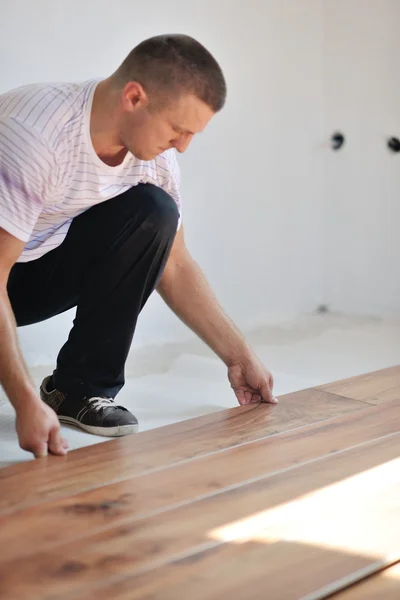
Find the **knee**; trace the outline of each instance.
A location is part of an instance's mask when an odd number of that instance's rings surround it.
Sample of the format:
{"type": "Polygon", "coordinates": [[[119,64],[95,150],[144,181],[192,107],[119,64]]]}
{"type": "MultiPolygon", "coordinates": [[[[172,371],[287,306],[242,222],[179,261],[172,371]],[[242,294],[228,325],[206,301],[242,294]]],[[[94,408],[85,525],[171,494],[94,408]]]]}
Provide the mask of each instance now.
{"type": "Polygon", "coordinates": [[[170,195],[162,189],[152,184],[142,184],[138,190],[140,197],[142,206],[146,214],[146,218],[144,224],[145,228],[155,230],[160,233],[164,233],[168,235],[175,235],[179,219],[179,211],[176,203],[170,195]]]}

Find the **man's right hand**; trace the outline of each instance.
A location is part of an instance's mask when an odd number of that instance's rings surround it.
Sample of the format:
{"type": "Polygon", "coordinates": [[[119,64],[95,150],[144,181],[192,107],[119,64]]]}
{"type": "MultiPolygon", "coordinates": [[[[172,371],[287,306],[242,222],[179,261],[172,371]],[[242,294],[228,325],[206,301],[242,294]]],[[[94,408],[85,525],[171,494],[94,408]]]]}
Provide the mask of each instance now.
{"type": "Polygon", "coordinates": [[[59,422],[56,413],[48,406],[38,398],[34,402],[22,404],[16,412],[16,430],[18,435],[20,448],[33,453],[36,458],[45,456],[49,453],[57,455],[64,455],[67,453],[68,443],[61,435],[59,422]]]}

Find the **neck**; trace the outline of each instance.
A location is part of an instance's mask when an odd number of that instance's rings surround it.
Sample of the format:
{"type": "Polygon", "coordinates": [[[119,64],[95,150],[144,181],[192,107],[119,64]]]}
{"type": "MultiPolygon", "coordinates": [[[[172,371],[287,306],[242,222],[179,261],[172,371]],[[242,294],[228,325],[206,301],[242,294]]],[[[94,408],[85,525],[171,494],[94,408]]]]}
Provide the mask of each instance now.
{"type": "Polygon", "coordinates": [[[99,83],[95,90],[92,107],[90,121],[90,133],[93,146],[95,151],[101,160],[111,166],[116,166],[123,161],[128,151],[119,138],[117,125],[118,119],[117,109],[118,103],[118,93],[108,78],[99,83]]]}

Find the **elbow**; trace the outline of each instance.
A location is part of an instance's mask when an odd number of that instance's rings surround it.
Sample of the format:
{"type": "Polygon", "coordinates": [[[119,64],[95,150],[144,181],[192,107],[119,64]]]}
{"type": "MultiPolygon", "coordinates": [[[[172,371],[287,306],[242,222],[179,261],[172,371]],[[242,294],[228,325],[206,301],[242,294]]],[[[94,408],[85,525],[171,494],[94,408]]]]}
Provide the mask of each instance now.
{"type": "Polygon", "coordinates": [[[157,291],[162,294],[174,288],[181,279],[186,277],[191,261],[190,256],[182,258],[172,257],[168,260],[164,270],[157,287],[157,291]]]}
{"type": "Polygon", "coordinates": [[[156,289],[161,295],[170,289],[173,284],[175,278],[177,267],[175,264],[170,264],[169,261],[165,267],[156,289]]]}

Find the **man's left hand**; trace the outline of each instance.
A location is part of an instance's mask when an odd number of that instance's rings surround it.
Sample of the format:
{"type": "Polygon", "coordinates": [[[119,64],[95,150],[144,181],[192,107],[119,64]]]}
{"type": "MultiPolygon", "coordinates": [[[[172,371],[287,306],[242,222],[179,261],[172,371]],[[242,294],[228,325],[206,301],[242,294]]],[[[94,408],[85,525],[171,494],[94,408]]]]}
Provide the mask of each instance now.
{"type": "Polygon", "coordinates": [[[279,400],[273,395],[273,376],[262,364],[256,356],[237,361],[228,367],[228,376],[231,386],[235,393],[240,405],[264,401],[275,405],[279,400]]]}

